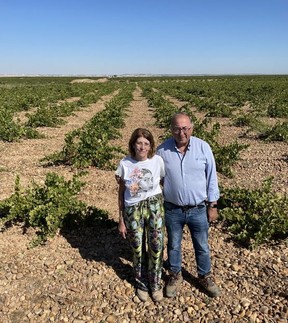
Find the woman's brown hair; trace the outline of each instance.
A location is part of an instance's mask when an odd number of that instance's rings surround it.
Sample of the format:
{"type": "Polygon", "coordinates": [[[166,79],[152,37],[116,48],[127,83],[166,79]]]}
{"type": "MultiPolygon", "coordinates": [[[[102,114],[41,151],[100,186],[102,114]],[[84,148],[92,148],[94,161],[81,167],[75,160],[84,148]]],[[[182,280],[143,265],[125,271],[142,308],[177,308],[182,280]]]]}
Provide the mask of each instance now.
{"type": "Polygon", "coordinates": [[[155,153],[155,144],[154,139],[152,134],[148,129],[144,128],[138,128],[134,130],[130,138],[128,148],[129,148],[129,152],[131,156],[131,157],[135,157],[135,151],[134,146],[138,138],[143,137],[149,141],[150,145],[150,149],[148,153],[148,158],[152,158],[155,153]]]}

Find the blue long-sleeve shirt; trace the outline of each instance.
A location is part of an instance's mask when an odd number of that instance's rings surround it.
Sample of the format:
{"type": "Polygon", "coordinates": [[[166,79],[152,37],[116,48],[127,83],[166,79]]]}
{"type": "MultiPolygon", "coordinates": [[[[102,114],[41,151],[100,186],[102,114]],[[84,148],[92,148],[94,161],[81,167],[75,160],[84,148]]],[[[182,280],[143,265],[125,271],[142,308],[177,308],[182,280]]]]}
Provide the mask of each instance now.
{"type": "Polygon", "coordinates": [[[181,206],[188,205],[197,205],[205,200],[209,202],[216,201],[218,200],[220,195],[219,191],[215,160],[211,149],[208,143],[196,137],[191,136],[186,152],[184,155],[177,149],[175,139],[171,138],[162,143],[157,149],[157,153],[163,158],[165,165],[164,190],[163,192],[165,201],[181,206]]]}

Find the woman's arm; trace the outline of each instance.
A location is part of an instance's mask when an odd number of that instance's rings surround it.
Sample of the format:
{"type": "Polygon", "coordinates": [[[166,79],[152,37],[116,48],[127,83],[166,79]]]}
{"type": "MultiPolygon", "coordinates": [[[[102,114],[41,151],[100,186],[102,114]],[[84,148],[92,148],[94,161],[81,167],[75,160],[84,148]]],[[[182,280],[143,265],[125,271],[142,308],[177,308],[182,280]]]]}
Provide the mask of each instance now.
{"type": "Polygon", "coordinates": [[[127,230],[126,227],[123,216],[124,210],[124,199],[125,185],[124,181],[120,178],[119,177],[117,178],[116,176],[116,179],[119,185],[118,192],[118,201],[119,215],[119,219],[118,230],[124,239],[126,239],[127,230]]]}

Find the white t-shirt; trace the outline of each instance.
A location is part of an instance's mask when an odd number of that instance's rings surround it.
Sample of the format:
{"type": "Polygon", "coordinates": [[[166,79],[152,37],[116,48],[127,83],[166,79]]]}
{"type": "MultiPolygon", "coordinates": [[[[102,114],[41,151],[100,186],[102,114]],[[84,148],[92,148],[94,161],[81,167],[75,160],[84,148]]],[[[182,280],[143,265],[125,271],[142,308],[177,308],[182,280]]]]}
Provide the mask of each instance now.
{"type": "Polygon", "coordinates": [[[129,155],[121,160],[116,171],[115,170],[115,175],[120,177],[124,181],[126,189],[124,195],[124,202],[125,206],[130,206],[135,204],[149,197],[153,196],[162,192],[160,185],[160,179],[164,178],[165,172],[163,159],[159,155],[154,155],[154,156],[143,161],[139,161],[132,159],[129,155]]]}

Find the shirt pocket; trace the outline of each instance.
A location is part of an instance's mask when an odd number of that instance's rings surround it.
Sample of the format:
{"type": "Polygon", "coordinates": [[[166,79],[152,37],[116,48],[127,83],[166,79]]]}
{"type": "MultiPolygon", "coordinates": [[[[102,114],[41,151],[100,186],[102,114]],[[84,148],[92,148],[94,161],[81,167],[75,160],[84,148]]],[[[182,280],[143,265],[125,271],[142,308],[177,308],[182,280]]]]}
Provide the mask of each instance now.
{"type": "Polygon", "coordinates": [[[196,170],[200,170],[202,171],[206,169],[207,159],[206,160],[205,156],[196,156],[196,157],[193,162],[192,167],[192,168],[196,170]]]}

